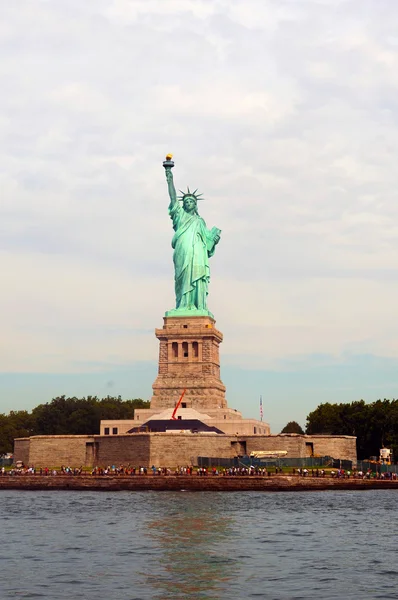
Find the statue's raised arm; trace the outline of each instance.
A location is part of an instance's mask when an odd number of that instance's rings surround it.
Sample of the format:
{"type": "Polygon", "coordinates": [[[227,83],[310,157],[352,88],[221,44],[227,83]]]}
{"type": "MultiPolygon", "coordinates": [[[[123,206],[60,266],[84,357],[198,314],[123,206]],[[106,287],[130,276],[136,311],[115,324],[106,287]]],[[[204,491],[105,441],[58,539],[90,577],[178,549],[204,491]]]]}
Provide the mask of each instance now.
{"type": "Polygon", "coordinates": [[[201,194],[197,194],[197,190],[191,192],[188,187],[187,193],[182,193],[182,197],[177,197],[173,179],[172,168],[175,166],[170,153],[163,163],[165,171],[170,199],[169,214],[172,220],[175,233],[172,240],[172,246],[174,250],[173,258],[175,271],[175,283],[176,309],[167,312],[166,316],[211,315],[207,308],[208,285],[210,280],[209,258],[214,255],[215,249],[220,239],[221,231],[215,227],[208,231],[205,221],[198,215],[197,204],[201,194]],[[181,199],[182,206],[178,203],[181,199]]]}
{"type": "Polygon", "coordinates": [[[168,184],[168,188],[170,199],[171,204],[174,205],[177,201],[177,196],[175,188],[173,179],[173,175],[171,169],[167,169],[166,172],[166,179],[168,184]]]}
{"type": "Polygon", "coordinates": [[[174,184],[172,170],[170,170],[174,167],[174,163],[172,160],[172,155],[168,154],[165,161],[163,163],[165,170],[166,179],[168,184],[168,188],[170,199],[170,203],[173,207],[177,202],[177,196],[174,184]]]}

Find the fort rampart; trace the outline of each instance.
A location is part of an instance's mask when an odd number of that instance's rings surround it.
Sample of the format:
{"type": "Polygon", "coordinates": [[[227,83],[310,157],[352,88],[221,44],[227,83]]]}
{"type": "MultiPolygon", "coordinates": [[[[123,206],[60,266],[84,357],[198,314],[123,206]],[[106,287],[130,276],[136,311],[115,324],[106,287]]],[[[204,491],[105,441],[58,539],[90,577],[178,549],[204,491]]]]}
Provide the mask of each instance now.
{"type": "Polygon", "coordinates": [[[287,451],[287,458],[305,458],[311,456],[330,456],[337,459],[351,460],[356,465],[356,438],[349,436],[339,436],[284,434],[264,436],[254,435],[243,436],[225,435],[207,435],[184,433],[140,433],[112,436],[37,436],[15,439],[14,456],[15,461],[20,460],[26,465],[33,465],[37,467],[51,467],[65,465],[73,467],[86,467],[116,465],[151,466],[174,467],[178,465],[197,464],[197,457],[202,456],[225,458],[232,458],[249,454],[254,451],[262,450],[269,451],[287,451]]]}
{"type": "Polygon", "coordinates": [[[398,480],[339,478],[326,477],[318,478],[283,475],[265,476],[200,476],[196,475],[186,476],[156,476],[151,475],[121,476],[61,476],[20,475],[22,476],[6,476],[0,477],[0,490],[25,490],[49,490],[110,491],[141,491],[145,490],[160,491],[262,491],[302,491],[343,490],[398,489],[398,480]]]}

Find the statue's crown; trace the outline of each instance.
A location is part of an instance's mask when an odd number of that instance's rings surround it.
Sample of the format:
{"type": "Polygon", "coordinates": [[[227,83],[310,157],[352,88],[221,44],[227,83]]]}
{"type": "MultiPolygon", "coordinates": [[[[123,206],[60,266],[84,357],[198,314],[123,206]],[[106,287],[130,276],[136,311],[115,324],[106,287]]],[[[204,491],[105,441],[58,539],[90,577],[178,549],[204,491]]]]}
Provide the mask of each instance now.
{"type": "Polygon", "coordinates": [[[178,198],[179,200],[183,202],[186,197],[191,197],[195,198],[196,201],[203,200],[205,199],[200,197],[204,194],[201,193],[197,194],[197,188],[195,191],[191,192],[188,186],[187,188],[187,192],[183,192],[182,190],[179,190],[181,194],[178,198]]]}

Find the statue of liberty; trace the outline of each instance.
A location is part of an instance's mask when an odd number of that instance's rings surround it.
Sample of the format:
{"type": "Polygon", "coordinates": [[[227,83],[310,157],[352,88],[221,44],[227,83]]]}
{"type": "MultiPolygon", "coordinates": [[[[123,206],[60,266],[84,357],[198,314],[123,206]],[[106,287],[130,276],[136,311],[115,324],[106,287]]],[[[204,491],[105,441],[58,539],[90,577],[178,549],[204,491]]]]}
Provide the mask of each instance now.
{"type": "Polygon", "coordinates": [[[167,312],[165,316],[191,315],[212,316],[207,307],[207,299],[210,277],[209,258],[215,253],[215,248],[219,241],[221,231],[214,227],[208,231],[205,221],[198,214],[197,203],[201,194],[197,194],[197,190],[191,192],[188,187],[187,192],[178,197],[174,186],[172,170],[174,163],[171,155],[167,155],[164,164],[170,199],[169,214],[172,220],[175,233],[172,240],[172,247],[174,251],[173,257],[175,272],[175,285],[176,309],[167,312]]]}

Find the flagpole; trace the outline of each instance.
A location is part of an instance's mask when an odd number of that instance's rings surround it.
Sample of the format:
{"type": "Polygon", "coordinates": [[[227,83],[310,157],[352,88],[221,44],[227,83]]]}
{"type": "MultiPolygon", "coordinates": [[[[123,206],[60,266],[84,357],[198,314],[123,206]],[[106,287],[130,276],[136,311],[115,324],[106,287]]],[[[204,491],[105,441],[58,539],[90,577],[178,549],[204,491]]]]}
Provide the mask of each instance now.
{"type": "Polygon", "coordinates": [[[260,395],[260,419],[262,423],[263,420],[263,410],[262,395],[260,395]]]}

